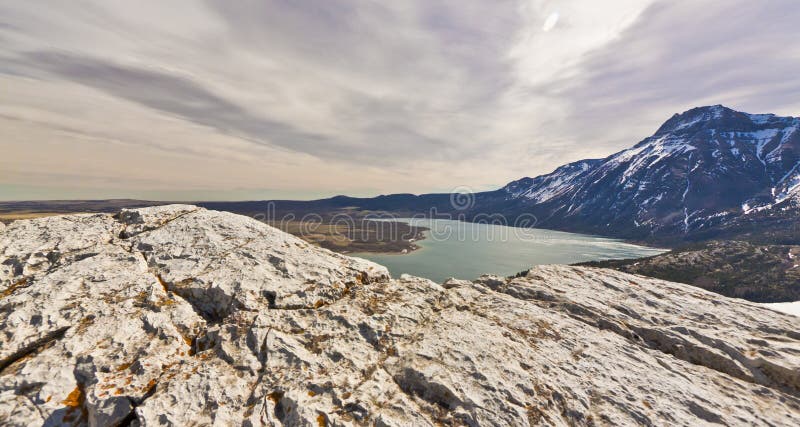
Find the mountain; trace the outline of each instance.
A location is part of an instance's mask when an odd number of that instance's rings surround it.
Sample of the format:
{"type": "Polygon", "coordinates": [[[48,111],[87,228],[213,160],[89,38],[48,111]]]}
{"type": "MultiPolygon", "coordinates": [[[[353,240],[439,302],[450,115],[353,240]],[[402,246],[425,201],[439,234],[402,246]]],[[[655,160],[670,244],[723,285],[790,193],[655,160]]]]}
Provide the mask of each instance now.
{"type": "MultiPolygon", "coordinates": [[[[719,238],[761,239],[768,243],[800,243],[800,142],[800,118],[738,112],[720,105],[690,109],[669,119],[652,135],[630,148],[601,159],[582,160],[564,165],[549,174],[517,180],[495,191],[475,193],[463,198],[448,194],[400,194],[366,198],[339,197],[308,202],[277,201],[275,205],[280,212],[310,212],[325,213],[345,208],[402,213],[435,213],[477,220],[502,214],[510,225],[522,217],[536,216],[536,227],[596,234],[671,245],[683,242],[719,238]]],[[[202,203],[206,207],[250,214],[265,206],[263,202],[202,203]]]]}
{"type": "MultiPolygon", "coordinates": [[[[261,217],[293,215],[296,220],[307,214],[317,214],[324,220],[336,219],[339,214],[357,215],[385,211],[401,216],[417,214],[449,216],[469,220],[496,220],[501,214],[510,225],[535,222],[536,227],[595,234],[670,246],[699,241],[734,239],[767,244],[800,244],[800,118],[738,112],[720,105],[692,109],[668,119],[654,134],[631,147],[602,159],[583,160],[564,165],[549,174],[517,180],[497,190],[466,195],[448,194],[396,194],[367,198],[339,196],[315,201],[291,201],[203,202],[203,207],[261,217]]],[[[124,204],[89,204],[90,210],[80,203],[62,202],[0,203],[0,213],[17,211],[56,212],[92,211],[135,206],[141,202],[124,200],[124,204]]]]}
{"type": "Polygon", "coordinates": [[[609,270],[561,266],[540,266],[510,278],[484,276],[472,281],[450,280],[440,284],[414,277],[391,278],[383,266],[323,250],[250,218],[183,205],[121,210],[117,215],[89,214],[15,221],[0,232],[0,422],[8,426],[46,425],[276,425],[421,425],[760,425],[793,426],[800,424],[800,319],[745,301],[730,299],[688,286],[609,270]]]}
{"type": "Polygon", "coordinates": [[[717,105],[692,109],[669,119],[651,136],[632,147],[602,159],[580,161],[560,167],[552,173],[534,178],[526,178],[510,183],[484,202],[495,206],[496,210],[512,214],[531,213],[537,216],[541,227],[583,231],[629,238],[643,239],[674,236],[691,238],[737,219],[761,212],[796,208],[800,198],[800,118],[775,116],[771,114],[747,114],[717,105]]]}

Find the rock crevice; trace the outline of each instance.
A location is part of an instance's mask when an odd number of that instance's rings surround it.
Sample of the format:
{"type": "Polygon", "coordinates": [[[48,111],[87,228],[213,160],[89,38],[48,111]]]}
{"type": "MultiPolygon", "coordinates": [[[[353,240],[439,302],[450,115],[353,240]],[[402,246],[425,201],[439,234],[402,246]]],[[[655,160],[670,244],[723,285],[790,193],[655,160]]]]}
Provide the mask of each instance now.
{"type": "Polygon", "coordinates": [[[442,285],[408,275],[394,280],[381,265],[320,249],[249,218],[179,205],[121,211],[117,216],[82,215],[15,222],[0,233],[0,422],[4,425],[414,425],[694,425],[706,423],[792,426],[800,423],[798,319],[687,286],[608,270],[542,265],[512,278],[484,277],[472,281],[452,279],[442,285]],[[47,256],[56,247],[60,256],[47,256]]]}

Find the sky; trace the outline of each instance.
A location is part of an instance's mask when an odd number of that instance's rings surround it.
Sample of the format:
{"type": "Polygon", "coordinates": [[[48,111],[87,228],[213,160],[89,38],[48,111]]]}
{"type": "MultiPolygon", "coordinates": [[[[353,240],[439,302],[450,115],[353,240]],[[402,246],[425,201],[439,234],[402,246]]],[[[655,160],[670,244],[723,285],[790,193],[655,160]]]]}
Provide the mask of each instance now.
{"type": "Polygon", "coordinates": [[[746,112],[800,116],[800,2],[793,0],[658,1],[654,0],[406,0],[402,1],[348,0],[127,1],[117,0],[0,0],[0,200],[119,198],[178,200],[309,199],[343,194],[363,196],[402,192],[479,191],[498,188],[511,180],[546,173],[569,161],[606,156],[648,137],[673,114],[696,106],[720,104],[746,112]]]}

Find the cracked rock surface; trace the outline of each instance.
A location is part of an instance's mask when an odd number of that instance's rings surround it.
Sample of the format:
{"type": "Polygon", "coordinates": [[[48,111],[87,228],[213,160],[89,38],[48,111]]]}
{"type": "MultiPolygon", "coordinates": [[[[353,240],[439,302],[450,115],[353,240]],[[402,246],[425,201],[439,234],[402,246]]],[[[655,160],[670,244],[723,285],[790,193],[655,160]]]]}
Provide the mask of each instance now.
{"type": "Polygon", "coordinates": [[[182,205],[126,210],[116,215],[73,215],[14,222],[0,232],[0,425],[220,425],[375,425],[379,426],[472,425],[800,425],[800,318],[683,285],[602,269],[542,265],[514,278],[484,276],[473,281],[451,280],[443,284],[408,276],[392,280],[384,266],[322,250],[249,218],[182,205]]]}

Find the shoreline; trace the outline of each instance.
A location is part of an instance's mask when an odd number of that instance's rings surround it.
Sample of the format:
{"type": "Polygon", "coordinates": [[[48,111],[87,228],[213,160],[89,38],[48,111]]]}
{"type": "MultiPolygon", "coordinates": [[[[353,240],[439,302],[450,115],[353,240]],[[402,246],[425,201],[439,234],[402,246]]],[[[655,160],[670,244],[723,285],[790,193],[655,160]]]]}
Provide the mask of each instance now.
{"type": "MultiPolygon", "coordinates": [[[[425,249],[424,245],[411,244],[409,247],[407,252],[381,251],[364,251],[342,252],[338,252],[344,255],[358,257],[363,254],[374,255],[380,255],[399,256],[415,254],[421,252],[425,249]]],[[[428,237],[424,236],[416,238],[413,243],[424,240],[428,237]]],[[[431,231],[427,229],[422,232],[423,234],[429,231],[431,231]]]]}
{"type": "MultiPolygon", "coordinates": [[[[517,229],[528,229],[546,232],[560,233],[592,238],[608,240],[610,242],[627,244],[641,248],[663,251],[662,253],[672,252],[675,248],[671,246],[655,246],[651,243],[638,240],[625,239],[616,237],[562,230],[545,228],[532,228],[501,224],[489,224],[482,222],[476,222],[463,219],[419,217],[410,217],[406,218],[371,219],[368,221],[383,222],[396,222],[406,224],[410,226],[423,229],[423,233],[431,231],[428,227],[417,225],[411,225],[409,221],[414,219],[435,220],[455,221],[460,223],[476,225],[486,225],[506,227],[517,229]]],[[[340,252],[344,254],[361,253],[365,253],[387,255],[404,255],[416,252],[423,247],[418,247],[406,253],[402,253],[385,251],[356,251],[348,253],[340,252]]],[[[426,236],[420,238],[415,238],[415,241],[424,240],[426,236]]],[[[642,259],[657,255],[651,255],[645,257],[631,259],[642,259]]]]}
{"type": "Polygon", "coordinates": [[[420,230],[413,239],[413,242],[407,240],[404,242],[410,244],[401,251],[369,250],[347,251],[335,252],[349,256],[358,256],[358,254],[394,255],[402,256],[403,255],[407,255],[421,251],[425,246],[415,244],[417,242],[427,239],[426,233],[431,230],[425,227],[413,226],[420,230]]]}
{"type": "MultiPolygon", "coordinates": [[[[382,240],[372,243],[368,241],[348,240],[346,245],[339,245],[335,243],[336,238],[329,238],[336,235],[303,236],[296,234],[290,229],[282,230],[319,246],[346,255],[362,253],[388,255],[405,255],[418,252],[423,247],[414,243],[426,239],[429,228],[419,225],[411,225],[410,220],[418,219],[431,220],[449,220],[467,224],[476,224],[495,225],[519,229],[526,229],[527,227],[471,221],[465,218],[438,218],[409,216],[408,217],[370,218],[357,218],[362,222],[367,221],[376,223],[389,222],[400,223],[418,230],[413,238],[413,242],[406,240],[382,240]],[[395,248],[388,249],[383,247],[389,245],[395,248]],[[348,248],[355,243],[356,248],[348,248]]],[[[0,221],[7,225],[17,220],[33,219],[46,216],[67,215],[78,213],[109,213],[111,207],[123,207],[141,204],[133,201],[120,200],[117,204],[112,201],[102,202],[77,201],[61,202],[57,203],[58,207],[78,205],[84,203],[99,204],[92,209],[82,210],[65,209],[61,210],[53,209],[52,203],[40,202],[42,208],[48,205],[51,209],[36,209],[29,205],[17,210],[5,208],[0,211],[0,221]]],[[[573,234],[623,243],[655,250],[672,251],[681,246],[677,243],[668,243],[661,245],[656,242],[586,233],[565,230],[533,227],[533,229],[550,232],[573,234]]],[[[23,204],[28,204],[21,202],[11,202],[4,205],[23,204]]],[[[278,224],[266,222],[273,227],[278,224]]],[[[246,213],[238,213],[247,216],[253,216],[246,213]]],[[[323,223],[324,227],[332,224],[323,223]]]]}

